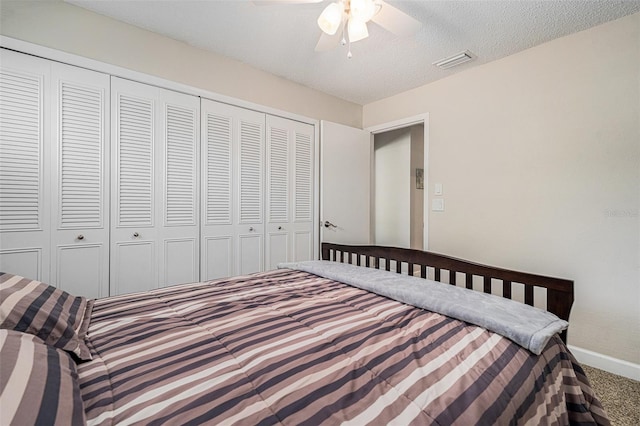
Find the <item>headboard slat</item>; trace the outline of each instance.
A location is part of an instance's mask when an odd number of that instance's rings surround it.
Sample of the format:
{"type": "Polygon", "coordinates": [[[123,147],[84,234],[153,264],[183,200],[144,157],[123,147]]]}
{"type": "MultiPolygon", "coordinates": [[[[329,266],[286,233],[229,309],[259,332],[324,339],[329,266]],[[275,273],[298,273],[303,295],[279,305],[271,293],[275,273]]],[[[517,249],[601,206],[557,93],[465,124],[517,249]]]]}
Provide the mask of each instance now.
{"type": "Polygon", "coordinates": [[[506,298],[511,299],[511,293],[512,285],[511,281],[505,280],[503,282],[503,297],[506,298]]]}
{"type": "Polygon", "coordinates": [[[526,284],[525,285],[525,304],[532,306],[534,306],[534,286],[526,284]]]}
{"type": "Polygon", "coordinates": [[[489,276],[484,276],[483,288],[483,292],[486,293],[490,293],[492,292],[491,283],[491,277],[489,276]]]}

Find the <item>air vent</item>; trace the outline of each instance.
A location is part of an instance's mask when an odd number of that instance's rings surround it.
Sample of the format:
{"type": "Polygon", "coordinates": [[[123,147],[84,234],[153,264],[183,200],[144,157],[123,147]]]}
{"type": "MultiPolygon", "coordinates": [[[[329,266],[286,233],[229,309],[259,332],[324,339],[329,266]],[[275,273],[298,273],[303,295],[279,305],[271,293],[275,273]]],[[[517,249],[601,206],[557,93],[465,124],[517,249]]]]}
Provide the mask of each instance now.
{"type": "Polygon", "coordinates": [[[448,69],[454,67],[472,60],[476,58],[474,54],[467,50],[449,57],[439,60],[432,64],[442,69],[448,69]]]}

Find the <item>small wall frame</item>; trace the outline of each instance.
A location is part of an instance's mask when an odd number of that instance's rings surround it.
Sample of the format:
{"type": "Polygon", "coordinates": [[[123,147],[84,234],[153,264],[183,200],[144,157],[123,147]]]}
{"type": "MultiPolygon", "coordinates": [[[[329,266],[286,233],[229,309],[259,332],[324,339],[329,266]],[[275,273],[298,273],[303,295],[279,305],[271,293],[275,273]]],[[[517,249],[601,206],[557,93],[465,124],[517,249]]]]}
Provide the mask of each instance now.
{"type": "Polygon", "coordinates": [[[424,169],[420,168],[416,168],[416,189],[420,189],[423,190],[424,188],[424,169]]]}

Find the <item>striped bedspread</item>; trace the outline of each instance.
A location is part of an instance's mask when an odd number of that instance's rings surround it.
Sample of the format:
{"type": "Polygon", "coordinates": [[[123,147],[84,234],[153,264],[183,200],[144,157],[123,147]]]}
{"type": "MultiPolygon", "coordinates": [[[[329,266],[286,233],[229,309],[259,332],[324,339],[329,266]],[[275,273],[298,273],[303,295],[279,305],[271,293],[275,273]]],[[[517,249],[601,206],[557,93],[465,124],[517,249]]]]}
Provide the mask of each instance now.
{"type": "Polygon", "coordinates": [[[265,425],[278,424],[419,425],[570,424],[609,424],[581,368],[556,335],[539,357],[492,332],[308,273],[284,269],[218,281],[178,286],[145,293],[96,300],[89,329],[89,344],[94,360],[78,365],[80,385],[89,424],[211,424],[265,425]]]}

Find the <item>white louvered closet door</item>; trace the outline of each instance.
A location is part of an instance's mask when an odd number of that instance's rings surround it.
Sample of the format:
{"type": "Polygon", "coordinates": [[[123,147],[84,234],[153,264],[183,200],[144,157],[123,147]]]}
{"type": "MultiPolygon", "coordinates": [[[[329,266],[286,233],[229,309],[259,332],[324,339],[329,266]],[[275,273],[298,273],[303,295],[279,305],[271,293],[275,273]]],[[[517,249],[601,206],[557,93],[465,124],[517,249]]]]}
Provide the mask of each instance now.
{"type": "Polygon", "coordinates": [[[49,172],[46,160],[50,156],[51,142],[49,128],[50,105],[46,103],[50,85],[50,62],[22,54],[0,49],[0,271],[12,273],[47,282],[50,280],[49,268],[50,252],[50,180],[45,178],[49,172]]]}
{"type": "Polygon", "coordinates": [[[159,233],[160,241],[158,262],[160,286],[199,281],[200,270],[199,266],[200,248],[199,196],[199,116],[200,98],[162,89],[160,93],[162,148],[160,152],[160,169],[163,176],[161,187],[161,205],[162,221],[159,233]]]}
{"type": "Polygon", "coordinates": [[[201,103],[202,175],[201,279],[206,280],[259,271],[263,269],[263,198],[264,114],[204,99],[201,103]]]}
{"type": "Polygon", "coordinates": [[[264,130],[265,126],[263,113],[260,121],[253,111],[246,111],[239,115],[235,129],[238,136],[237,175],[236,181],[237,187],[237,222],[238,248],[236,252],[237,270],[238,274],[247,274],[264,270],[264,197],[264,130]]]}
{"type": "Polygon", "coordinates": [[[52,195],[52,242],[51,283],[72,294],[93,298],[109,296],[109,213],[108,209],[109,191],[108,185],[109,179],[109,75],[53,62],[52,67],[52,88],[53,114],[52,119],[53,149],[51,165],[54,191],[52,195]]]}
{"type": "Polygon", "coordinates": [[[111,295],[148,290],[168,285],[199,281],[199,211],[198,207],[199,181],[199,98],[143,84],[112,77],[111,81],[112,123],[112,136],[111,259],[111,295]]]}
{"type": "Polygon", "coordinates": [[[266,228],[266,269],[274,269],[280,262],[309,260],[313,258],[314,240],[313,236],[314,190],[313,184],[314,168],[314,126],[279,117],[267,115],[266,120],[267,144],[267,168],[266,181],[267,185],[266,228]]]}
{"type": "Polygon", "coordinates": [[[161,147],[158,137],[161,131],[157,116],[159,88],[111,77],[111,105],[112,141],[111,152],[112,170],[111,185],[112,189],[111,204],[111,283],[110,294],[114,295],[157,288],[159,280],[157,263],[158,253],[158,215],[156,190],[160,180],[157,162],[157,152],[161,147]]]}

